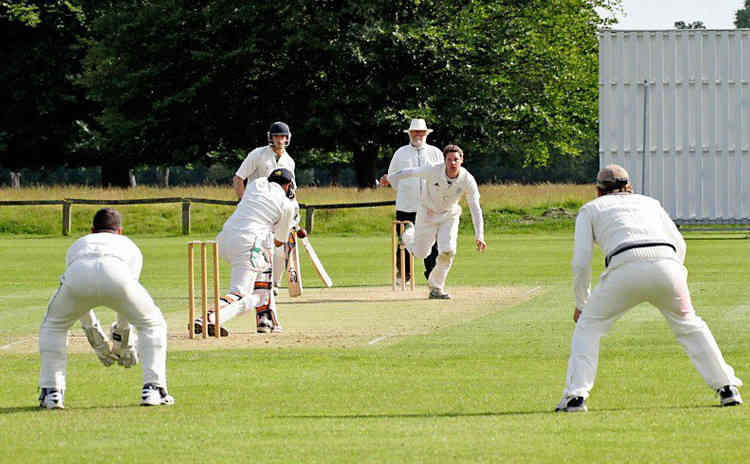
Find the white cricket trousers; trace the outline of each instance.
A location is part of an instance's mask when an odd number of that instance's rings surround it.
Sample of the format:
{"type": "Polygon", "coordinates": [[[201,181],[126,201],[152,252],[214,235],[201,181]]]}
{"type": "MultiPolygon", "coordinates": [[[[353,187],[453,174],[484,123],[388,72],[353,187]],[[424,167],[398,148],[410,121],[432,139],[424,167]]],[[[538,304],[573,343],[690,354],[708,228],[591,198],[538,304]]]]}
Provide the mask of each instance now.
{"type": "Polygon", "coordinates": [[[141,358],[143,383],[152,383],[167,388],[166,369],[167,329],[162,313],[144,287],[132,277],[126,263],[115,257],[94,257],[75,261],[69,266],[61,279],[61,284],[51,300],[39,331],[39,348],[41,359],[39,387],[65,390],[66,384],[67,350],[67,335],[71,326],[89,310],[98,306],[105,306],[123,315],[136,329],[138,336],[137,350],[141,358]]]}
{"type": "MultiPolygon", "coordinates": [[[[222,230],[216,237],[221,258],[230,264],[231,268],[230,275],[230,293],[242,295],[242,303],[230,305],[222,308],[220,315],[222,323],[226,323],[233,318],[254,308],[259,301],[258,297],[253,294],[255,290],[255,283],[263,272],[268,272],[271,265],[269,261],[270,251],[267,247],[268,237],[249,232],[245,233],[234,233],[230,231],[222,230]]],[[[270,272],[266,279],[271,281],[270,272]]]]}
{"type": "Polygon", "coordinates": [[[687,283],[687,269],[674,259],[637,259],[626,262],[605,272],[592,292],[575,327],[567,372],[565,396],[582,396],[586,398],[593,387],[598,363],[600,338],[606,334],[614,322],[632,307],[642,302],[649,302],[660,310],[678,340],[705,382],[715,391],[725,385],[742,386],[741,380],[735,377],[734,370],[726,362],[708,326],[694,311],[687,283]]]}
{"type": "Polygon", "coordinates": [[[433,246],[437,241],[438,255],[435,266],[428,277],[428,285],[442,291],[445,285],[448,273],[452,265],[457,248],[457,243],[460,209],[456,212],[452,211],[440,213],[430,213],[421,206],[416,216],[414,254],[417,259],[424,259],[430,255],[433,246]]]}

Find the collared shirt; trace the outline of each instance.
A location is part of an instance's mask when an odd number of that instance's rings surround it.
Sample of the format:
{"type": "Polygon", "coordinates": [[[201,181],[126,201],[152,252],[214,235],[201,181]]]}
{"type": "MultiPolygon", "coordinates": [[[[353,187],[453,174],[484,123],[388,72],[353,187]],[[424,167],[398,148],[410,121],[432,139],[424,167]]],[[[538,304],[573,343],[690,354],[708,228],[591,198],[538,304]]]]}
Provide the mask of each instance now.
{"type": "Polygon", "coordinates": [[[285,150],[277,160],[275,153],[269,145],[255,148],[249,153],[236,172],[235,175],[243,179],[247,179],[248,183],[262,177],[267,177],[275,169],[280,167],[288,169],[294,176],[295,170],[295,162],[285,150]]]}
{"type": "MultiPolygon", "coordinates": [[[[658,200],[638,194],[614,193],[601,196],[585,204],[580,210],[576,219],[574,246],[574,255],[571,263],[574,276],[574,289],[577,308],[582,310],[590,294],[591,262],[595,243],[597,243],[606,257],[621,244],[636,242],[667,242],[675,245],[676,253],[667,247],[657,247],[641,248],[626,252],[634,255],[657,258],[672,257],[683,264],[685,258],[686,248],[685,241],[673,222],[658,200]]],[[[609,269],[616,264],[614,259],[609,269]]]]}
{"type": "Polygon", "coordinates": [[[284,243],[293,224],[296,209],[295,202],[289,199],[281,186],[277,183],[269,181],[264,177],[249,183],[235,211],[224,224],[223,229],[235,233],[253,233],[260,236],[264,236],[273,233],[275,239],[284,243]]]}
{"type": "Polygon", "coordinates": [[[66,267],[70,267],[75,261],[86,259],[97,259],[111,257],[121,260],[128,268],[132,277],[137,281],[140,277],[143,261],[142,253],[132,240],[124,235],[106,232],[99,232],[86,235],[77,240],[71,245],[66,254],[66,267]]]}
{"type": "Polygon", "coordinates": [[[388,175],[389,182],[396,181],[401,183],[405,179],[414,177],[422,179],[424,183],[419,206],[429,214],[461,214],[461,208],[458,203],[462,196],[465,197],[470,210],[476,239],[484,241],[483,217],[479,201],[480,196],[477,184],[473,176],[461,166],[458,176],[452,179],[446,176],[444,162],[433,166],[427,166],[419,168],[409,168],[400,170],[388,175]]]}
{"type": "Polygon", "coordinates": [[[396,206],[396,210],[407,212],[416,212],[419,204],[420,195],[424,182],[419,178],[406,178],[402,180],[390,181],[391,174],[403,169],[412,168],[417,168],[427,166],[432,166],[443,162],[444,158],[442,152],[435,146],[424,144],[418,149],[409,144],[401,147],[395,153],[389,166],[388,174],[389,180],[393,188],[397,190],[396,206]]]}

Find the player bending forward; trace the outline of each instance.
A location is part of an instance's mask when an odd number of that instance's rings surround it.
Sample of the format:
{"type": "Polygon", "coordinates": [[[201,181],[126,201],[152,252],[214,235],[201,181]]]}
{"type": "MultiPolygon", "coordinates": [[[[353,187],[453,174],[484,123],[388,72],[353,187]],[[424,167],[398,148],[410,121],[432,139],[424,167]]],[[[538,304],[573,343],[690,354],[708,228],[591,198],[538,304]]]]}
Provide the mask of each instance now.
{"type": "MultiPolygon", "coordinates": [[[[106,208],[98,211],[94,217],[92,232],[73,243],[66,254],[66,269],[60,280],[60,286],[50,301],[39,332],[39,347],[41,362],[39,385],[41,389],[40,407],[50,409],[64,409],[64,394],[66,386],[67,346],[67,335],[70,328],[78,319],[86,316],[90,309],[97,306],[110,307],[134,325],[137,332],[138,350],[142,358],[143,388],[141,394],[141,406],[172,405],[175,399],[167,393],[166,366],[167,332],[166,324],[161,312],[145,289],[138,281],[142,267],[142,254],[136,245],[122,234],[121,217],[116,210],[106,208]]],[[[113,354],[118,355],[117,343],[122,347],[131,347],[136,334],[126,330],[112,332],[119,337],[113,354]]]]}
{"type": "Polygon", "coordinates": [[[635,305],[647,301],[658,308],[705,382],[719,394],[721,407],[742,404],[737,386],[743,385],[726,362],[708,326],[695,312],[687,285],[687,271],[683,265],[686,251],[685,241],[668,215],[657,200],[633,193],[627,171],[619,165],[609,165],[599,171],[597,178],[597,198],[587,203],[580,209],[576,221],[572,267],[574,276],[575,304],[573,318],[576,323],[568,366],[564,394],[555,411],[568,412],[582,412],[587,410],[585,401],[593,387],[598,363],[600,338],[606,334],[614,322],[635,305]],[[594,243],[598,244],[605,255],[606,268],[594,290],[589,294],[594,243]]]}
{"type": "MultiPolygon", "coordinates": [[[[292,226],[296,211],[292,181],[293,177],[290,171],[284,168],[277,168],[267,178],[263,177],[252,181],[243,192],[242,198],[235,211],[225,223],[222,230],[216,237],[221,257],[231,265],[230,286],[230,293],[222,299],[224,306],[220,311],[221,323],[227,322],[238,315],[255,307],[258,332],[264,333],[281,330],[272,289],[272,273],[271,252],[272,248],[282,246],[287,239],[288,232],[292,226]]],[[[208,332],[210,336],[215,330],[215,320],[212,310],[209,314],[208,332]]],[[[200,333],[202,329],[202,321],[198,318],[195,322],[195,333],[200,333]]],[[[228,334],[222,326],[222,336],[228,334]]]]}
{"type": "Polygon", "coordinates": [[[428,275],[429,299],[451,299],[450,295],[444,291],[444,286],[456,252],[459,221],[462,210],[458,203],[461,197],[465,196],[470,210],[475,234],[477,251],[481,252],[485,250],[484,232],[482,211],[479,202],[480,195],[474,178],[463,166],[463,151],[456,145],[448,145],[444,148],[445,162],[438,165],[403,169],[381,177],[380,182],[385,185],[410,177],[422,177],[425,181],[425,187],[422,191],[416,219],[413,244],[405,232],[404,240],[408,249],[419,259],[427,257],[436,241],[439,252],[435,268],[428,275]]]}

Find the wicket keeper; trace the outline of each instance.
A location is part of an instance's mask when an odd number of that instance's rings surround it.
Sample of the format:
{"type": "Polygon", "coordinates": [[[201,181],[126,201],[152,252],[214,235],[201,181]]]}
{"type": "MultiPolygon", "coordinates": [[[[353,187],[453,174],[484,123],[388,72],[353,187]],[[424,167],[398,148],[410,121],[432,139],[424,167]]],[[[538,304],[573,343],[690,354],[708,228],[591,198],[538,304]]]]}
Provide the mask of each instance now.
{"type": "MultiPolygon", "coordinates": [[[[63,409],[66,384],[67,352],[67,335],[70,327],[93,307],[106,306],[123,315],[135,328],[135,332],[127,329],[118,333],[120,348],[130,349],[137,333],[137,351],[141,355],[143,386],[141,393],[141,406],[172,405],[175,400],[167,391],[166,367],[167,327],[162,313],[146,290],[139,282],[142,266],[142,253],[130,239],[122,235],[121,216],[115,209],[103,208],[94,215],[92,232],[73,243],[66,253],[66,269],[60,280],[60,285],[50,301],[39,331],[39,347],[41,362],[39,385],[41,392],[39,399],[41,408],[52,409],[63,409]]],[[[114,354],[118,356],[118,349],[113,349],[114,354]]]]}

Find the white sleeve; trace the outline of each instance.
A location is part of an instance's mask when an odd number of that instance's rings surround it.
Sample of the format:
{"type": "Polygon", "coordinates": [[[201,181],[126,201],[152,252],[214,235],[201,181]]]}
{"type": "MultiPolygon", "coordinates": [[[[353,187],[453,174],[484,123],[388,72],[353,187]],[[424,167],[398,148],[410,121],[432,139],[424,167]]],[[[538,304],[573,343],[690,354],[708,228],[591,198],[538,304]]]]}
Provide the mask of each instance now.
{"type": "Polygon", "coordinates": [[[254,161],[255,157],[253,155],[255,151],[251,151],[243,161],[242,163],[235,173],[235,175],[243,179],[247,179],[254,170],[254,161]]]}
{"type": "Polygon", "coordinates": [[[399,159],[399,150],[393,156],[389,165],[387,176],[392,188],[398,190],[398,180],[391,179],[391,175],[399,170],[400,166],[399,159]]]}
{"type": "Polygon", "coordinates": [[[667,212],[661,207],[661,219],[664,231],[676,247],[676,252],[681,263],[684,264],[686,253],[686,242],[667,212]]]}
{"type": "Polygon", "coordinates": [[[439,164],[444,163],[444,155],[442,151],[439,148],[435,147],[435,157],[434,155],[435,160],[433,164],[439,164]]]}
{"type": "Polygon", "coordinates": [[[393,180],[398,181],[410,177],[426,177],[431,170],[432,170],[433,166],[422,166],[424,167],[405,168],[388,175],[388,181],[392,183],[393,180]]]}
{"type": "Polygon", "coordinates": [[[294,203],[291,201],[285,201],[281,216],[274,230],[274,238],[280,242],[286,242],[290,231],[294,224],[294,220],[296,209],[294,203]]]}
{"type": "Polygon", "coordinates": [[[591,270],[591,261],[593,254],[594,240],[591,219],[587,208],[582,208],[577,216],[575,226],[574,253],[572,264],[572,268],[574,279],[575,305],[577,309],[582,310],[590,294],[591,270]]]}
{"type": "Polygon", "coordinates": [[[465,195],[471,215],[476,240],[484,241],[484,234],[483,215],[479,201],[480,195],[475,179],[473,177],[469,177],[468,182],[468,186],[465,195]]]}
{"type": "Polygon", "coordinates": [[[296,164],[294,160],[293,160],[290,155],[290,165],[291,169],[290,170],[292,174],[292,185],[295,190],[297,189],[296,178],[296,174],[295,170],[296,168],[296,164]]]}

